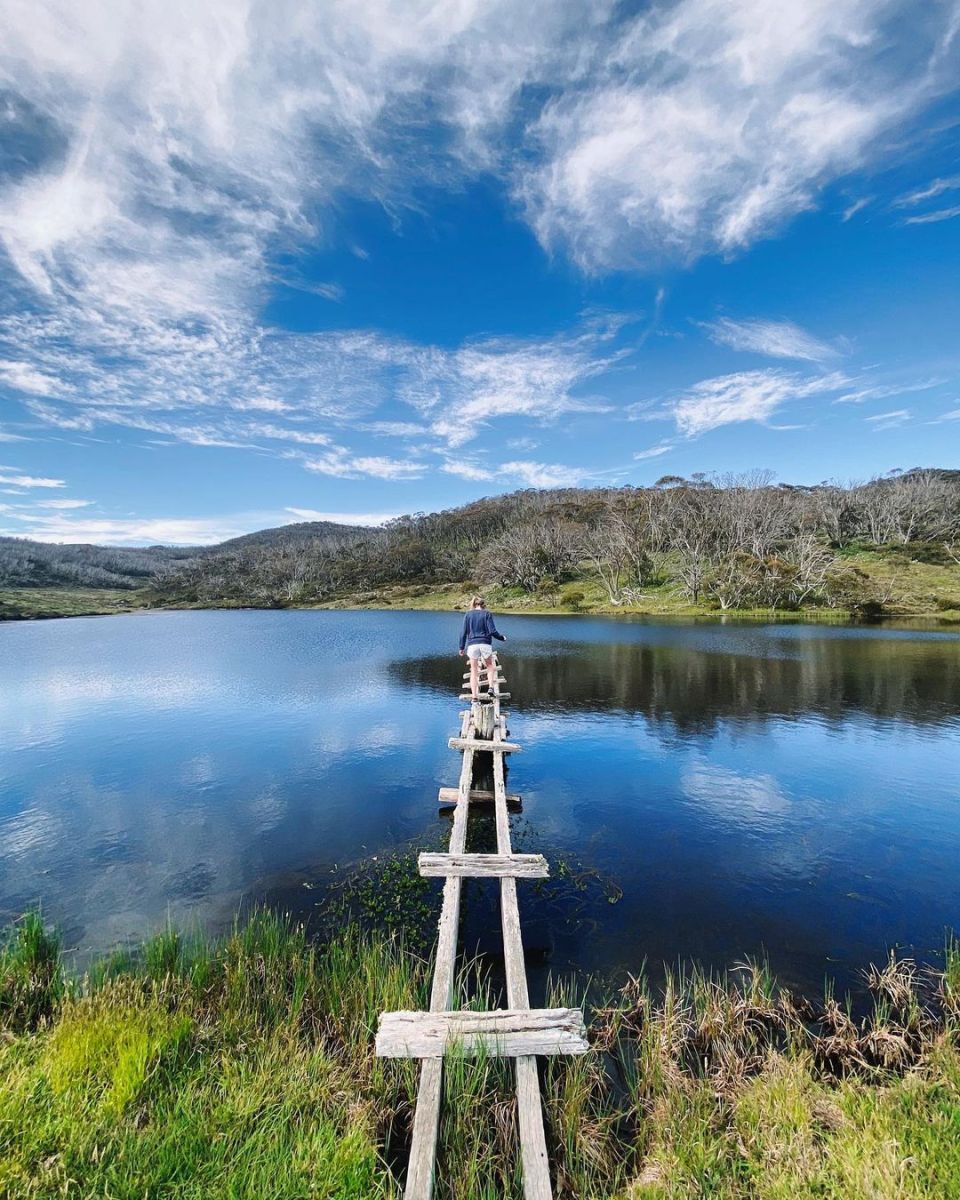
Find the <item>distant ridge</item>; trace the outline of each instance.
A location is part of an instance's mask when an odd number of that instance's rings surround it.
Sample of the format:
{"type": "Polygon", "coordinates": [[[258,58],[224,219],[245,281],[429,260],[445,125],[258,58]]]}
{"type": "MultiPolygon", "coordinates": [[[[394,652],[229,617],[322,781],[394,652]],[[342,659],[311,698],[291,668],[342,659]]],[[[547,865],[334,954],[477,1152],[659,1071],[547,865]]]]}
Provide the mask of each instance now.
{"type": "Polygon", "coordinates": [[[374,527],[370,526],[350,525],[326,521],[311,521],[269,528],[233,538],[213,546],[204,547],[201,553],[217,553],[248,550],[257,547],[291,547],[323,539],[335,539],[347,542],[359,539],[372,532],[374,527]]]}
{"type": "Polygon", "coordinates": [[[915,467],[858,485],[774,483],[771,473],[756,472],[743,476],[667,476],[648,487],[528,489],[478,499],[443,511],[399,517],[382,527],[348,525],[330,521],[306,521],[264,529],[208,546],[105,547],[93,545],[43,543],[0,536],[0,587],[139,589],[152,586],[166,602],[211,602],[253,599],[265,603],[311,600],[393,584],[429,584],[476,579],[529,589],[574,578],[578,561],[590,560],[601,573],[610,547],[597,545],[598,536],[612,545],[631,527],[624,578],[639,569],[649,574],[649,558],[659,553],[640,515],[648,501],[660,510],[660,551],[681,552],[674,535],[683,512],[717,544],[700,553],[703,568],[716,566],[734,533],[715,529],[715,498],[739,493],[752,495],[754,505],[794,514],[766,548],[782,550],[799,531],[816,529],[821,539],[836,547],[858,540],[886,544],[927,539],[955,542],[960,535],[960,470],[915,467]],[[898,532],[904,513],[886,512],[887,500],[914,513],[909,533],[898,532]],[[837,508],[829,517],[824,506],[837,508]]]}

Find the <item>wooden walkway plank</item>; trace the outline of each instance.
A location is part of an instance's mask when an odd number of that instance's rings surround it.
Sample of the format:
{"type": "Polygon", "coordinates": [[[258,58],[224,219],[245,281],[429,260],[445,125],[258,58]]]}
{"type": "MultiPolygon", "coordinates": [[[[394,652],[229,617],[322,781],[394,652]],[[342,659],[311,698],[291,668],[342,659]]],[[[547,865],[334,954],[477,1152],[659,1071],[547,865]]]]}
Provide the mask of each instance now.
{"type": "Polygon", "coordinates": [[[443,1058],[437,1057],[423,1060],[418,1088],[405,1190],[406,1200],[430,1200],[433,1188],[435,1159],[442,1095],[443,1058]]]}
{"type": "Polygon", "coordinates": [[[379,1057],[416,1058],[439,1057],[452,1050],[467,1056],[483,1053],[499,1057],[585,1053],[589,1050],[582,1010],[577,1008],[535,1009],[524,1008],[519,1010],[505,1009],[482,1011],[409,1012],[402,1011],[381,1013],[376,1039],[376,1053],[379,1057]]]}
{"type": "MultiPolygon", "coordinates": [[[[484,789],[471,789],[469,795],[470,803],[495,803],[495,792],[484,789]]],[[[456,803],[459,798],[458,788],[439,787],[438,799],[442,803],[456,803]]],[[[508,805],[520,805],[523,797],[519,794],[506,793],[506,801],[508,805]]]]}
{"type": "Polygon", "coordinates": [[[486,753],[490,753],[495,751],[503,753],[516,753],[521,751],[522,747],[514,743],[499,740],[485,741],[473,738],[452,737],[447,740],[449,748],[457,750],[471,750],[486,753]]]}
{"type": "MultiPolygon", "coordinates": [[[[519,1056],[516,1061],[517,1106],[519,1133],[525,1200],[552,1200],[552,1195],[538,1071],[536,1056],[519,1056]]],[[[502,879],[501,884],[501,917],[508,1004],[513,1008],[528,1007],[529,1001],[516,884],[515,879],[502,879]]],[[[503,758],[496,755],[493,770],[498,852],[502,854],[512,854],[503,758]]]]}
{"type": "Polygon", "coordinates": [[[467,878],[503,877],[524,878],[545,878],[549,876],[549,868],[545,858],[538,854],[457,854],[421,853],[418,860],[420,876],[429,877],[458,875],[467,878]]]}
{"type": "MultiPolygon", "coordinates": [[[[406,1200],[431,1200],[434,1180],[434,1169],[442,1099],[442,1057],[422,1062],[412,1134],[410,1156],[404,1195],[406,1200]]],[[[452,876],[445,879],[431,994],[431,1011],[448,1010],[453,1001],[462,879],[452,876]]],[[[463,754],[450,846],[451,853],[463,853],[466,842],[470,787],[473,771],[473,752],[471,748],[463,754]]],[[[465,737],[469,729],[470,710],[462,716],[461,732],[465,737]]]]}

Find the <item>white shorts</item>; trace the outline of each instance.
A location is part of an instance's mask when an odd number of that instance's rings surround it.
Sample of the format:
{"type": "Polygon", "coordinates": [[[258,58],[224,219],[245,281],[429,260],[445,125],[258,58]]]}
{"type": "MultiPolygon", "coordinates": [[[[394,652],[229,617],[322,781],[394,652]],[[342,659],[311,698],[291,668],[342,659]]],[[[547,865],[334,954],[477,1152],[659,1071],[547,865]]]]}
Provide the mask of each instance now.
{"type": "Polygon", "coordinates": [[[493,649],[492,645],[486,644],[471,644],[466,649],[467,657],[472,660],[485,660],[489,658],[493,655],[493,649]]]}

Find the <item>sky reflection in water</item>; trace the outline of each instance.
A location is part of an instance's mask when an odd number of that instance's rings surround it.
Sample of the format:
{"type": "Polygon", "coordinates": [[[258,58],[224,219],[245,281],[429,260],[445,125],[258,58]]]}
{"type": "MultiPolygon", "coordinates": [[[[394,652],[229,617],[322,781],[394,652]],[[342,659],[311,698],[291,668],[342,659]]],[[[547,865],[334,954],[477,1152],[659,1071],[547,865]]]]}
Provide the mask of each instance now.
{"type": "MultiPolygon", "coordinates": [[[[592,618],[505,618],[512,735],[526,750],[512,762],[510,788],[524,793],[524,811],[513,818],[515,845],[600,872],[609,886],[584,893],[522,885],[521,901],[532,964],[613,976],[649,963],[697,957],[717,967],[764,951],[785,981],[818,990],[826,973],[845,986],[894,944],[928,959],[942,946],[944,927],[959,924],[960,636],[899,630],[647,623],[592,618]]],[[[222,930],[245,898],[299,889],[343,864],[415,839],[434,846],[445,841],[447,826],[437,813],[436,788],[456,781],[457,759],[445,744],[457,721],[456,615],[419,613],[194,612],[0,626],[0,908],[7,919],[39,900],[82,956],[153,932],[167,920],[222,930]]],[[[495,895],[479,885],[467,904],[464,943],[495,955],[499,947],[495,895]]]]}

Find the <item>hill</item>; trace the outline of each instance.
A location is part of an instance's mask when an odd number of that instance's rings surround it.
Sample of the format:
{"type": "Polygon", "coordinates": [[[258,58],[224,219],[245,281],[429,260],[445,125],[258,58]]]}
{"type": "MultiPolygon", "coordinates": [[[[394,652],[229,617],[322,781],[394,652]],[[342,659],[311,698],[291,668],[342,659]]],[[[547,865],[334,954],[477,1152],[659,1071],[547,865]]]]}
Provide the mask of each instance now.
{"type": "Polygon", "coordinates": [[[178,548],[159,546],[137,548],[107,547],[85,544],[47,544],[18,538],[0,537],[0,588],[26,588],[77,587],[89,589],[134,589],[144,587],[163,569],[190,559],[199,553],[198,548],[178,548]]]}
{"type": "Polygon", "coordinates": [[[297,523],[270,528],[233,538],[212,547],[204,548],[203,554],[231,553],[256,548],[297,547],[318,541],[333,540],[343,542],[355,541],[373,532],[373,527],[348,525],[325,521],[313,521],[297,523]]]}
{"type": "Polygon", "coordinates": [[[917,469],[850,486],[777,484],[767,472],[722,476],[664,477],[653,487],[532,489],[486,498],[447,511],[404,516],[376,529],[310,521],[258,531],[211,547],[119,549],[90,546],[52,546],[6,538],[0,547],[0,616],[102,611],[144,603],[162,606],[386,605],[451,607],[474,587],[484,586],[502,608],[674,612],[831,608],[844,612],[960,613],[960,472],[917,469]],[[69,590],[85,593],[65,607],[69,590]]]}
{"type": "Polygon", "coordinates": [[[292,527],[232,543],[165,572],[154,584],[157,603],[177,605],[362,605],[449,606],[474,585],[491,589],[501,607],[548,609],[585,607],[645,611],[831,608],[844,611],[952,612],[960,607],[960,472],[919,469],[849,486],[827,483],[810,487],[776,483],[767,472],[723,476],[665,477],[652,487],[528,490],[485,498],[452,510],[401,517],[383,527],[313,537],[307,527],[292,527]]]}

